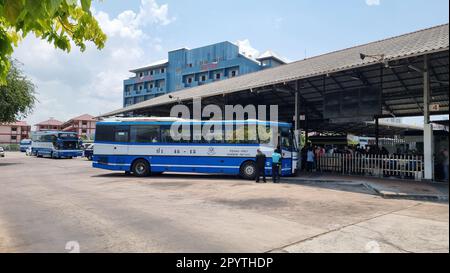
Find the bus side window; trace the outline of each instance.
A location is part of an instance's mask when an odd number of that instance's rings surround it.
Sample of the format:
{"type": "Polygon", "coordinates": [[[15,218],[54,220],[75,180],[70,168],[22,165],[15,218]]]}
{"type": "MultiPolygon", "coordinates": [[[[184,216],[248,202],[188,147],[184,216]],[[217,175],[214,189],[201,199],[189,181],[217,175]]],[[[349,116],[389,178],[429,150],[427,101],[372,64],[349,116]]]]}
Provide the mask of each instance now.
{"type": "Polygon", "coordinates": [[[156,143],[161,142],[160,133],[160,127],[158,126],[132,126],[130,129],[130,142],[135,143],[156,143]]]}
{"type": "Polygon", "coordinates": [[[127,126],[117,126],[114,131],[114,142],[125,143],[129,142],[129,127],[127,126]]]}
{"type": "Polygon", "coordinates": [[[96,128],[95,140],[97,141],[110,142],[114,142],[114,126],[104,125],[97,125],[96,128]]]}
{"type": "Polygon", "coordinates": [[[182,139],[176,139],[172,138],[171,132],[172,126],[161,126],[161,142],[166,143],[195,143],[199,142],[192,139],[192,125],[180,125],[178,128],[178,132],[174,131],[173,133],[176,137],[180,137],[182,139]]]}
{"type": "Polygon", "coordinates": [[[164,143],[171,143],[173,142],[170,131],[170,126],[161,126],[160,130],[161,132],[161,142],[164,143]]]}
{"type": "Polygon", "coordinates": [[[269,126],[263,125],[259,125],[258,128],[258,142],[261,144],[270,144],[272,140],[272,136],[273,132],[272,128],[269,126]]]}

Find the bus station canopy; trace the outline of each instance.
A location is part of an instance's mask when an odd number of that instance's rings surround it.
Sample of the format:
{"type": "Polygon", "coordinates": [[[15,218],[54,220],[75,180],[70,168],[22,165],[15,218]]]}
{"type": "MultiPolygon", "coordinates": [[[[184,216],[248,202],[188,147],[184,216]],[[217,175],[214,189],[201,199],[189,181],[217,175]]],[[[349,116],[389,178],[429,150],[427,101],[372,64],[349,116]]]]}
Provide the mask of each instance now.
{"type": "Polygon", "coordinates": [[[203,105],[209,104],[274,105],[279,105],[279,120],[292,122],[295,111],[296,93],[301,103],[300,112],[307,117],[308,127],[312,130],[332,129],[341,130],[346,128],[371,126],[365,123],[348,122],[336,124],[324,118],[324,102],[326,95],[338,91],[354,90],[360,88],[375,87],[381,90],[382,113],[376,118],[386,118],[408,116],[420,116],[424,115],[423,102],[423,75],[425,55],[426,55],[430,74],[431,103],[437,106],[432,114],[449,114],[449,25],[445,24],[394,37],[309,58],[277,67],[241,76],[175,92],[104,114],[100,117],[108,117],[124,115],[145,116],[169,116],[171,106],[181,103],[190,106],[194,98],[201,98],[203,105]]]}

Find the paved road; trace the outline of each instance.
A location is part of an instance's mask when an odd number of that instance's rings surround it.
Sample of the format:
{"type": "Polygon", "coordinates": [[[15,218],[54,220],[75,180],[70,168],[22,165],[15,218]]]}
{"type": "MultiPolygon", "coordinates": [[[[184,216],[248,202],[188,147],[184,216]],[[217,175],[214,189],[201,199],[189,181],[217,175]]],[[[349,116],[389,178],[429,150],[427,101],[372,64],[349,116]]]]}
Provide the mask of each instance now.
{"type": "Polygon", "coordinates": [[[257,184],[231,177],[191,175],[165,175],[140,179],[91,168],[89,162],[81,159],[67,160],[57,160],[33,158],[17,153],[9,153],[6,158],[0,160],[0,252],[66,252],[66,243],[73,241],[78,242],[81,252],[346,252],[380,251],[385,252],[449,252],[449,204],[442,204],[402,200],[386,200],[366,193],[290,184],[257,184]]]}

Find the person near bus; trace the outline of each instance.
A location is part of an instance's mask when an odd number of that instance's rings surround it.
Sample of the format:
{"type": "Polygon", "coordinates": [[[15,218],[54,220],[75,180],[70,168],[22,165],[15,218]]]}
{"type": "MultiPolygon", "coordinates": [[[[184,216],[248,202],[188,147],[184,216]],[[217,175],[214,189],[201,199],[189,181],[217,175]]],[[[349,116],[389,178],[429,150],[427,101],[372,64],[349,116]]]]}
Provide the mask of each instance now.
{"type": "Polygon", "coordinates": [[[273,182],[277,184],[280,179],[280,175],[281,157],[282,157],[279,149],[277,149],[273,152],[272,157],[272,172],[273,182]]]}
{"type": "Polygon", "coordinates": [[[313,170],[314,166],[315,159],[315,155],[313,149],[310,147],[307,152],[307,171],[310,172],[313,170]]]}
{"type": "Polygon", "coordinates": [[[257,150],[256,161],[256,168],[257,166],[256,175],[256,182],[259,183],[261,175],[262,177],[263,175],[263,182],[266,183],[265,164],[266,166],[266,155],[263,153],[262,153],[260,149],[257,150]]]}

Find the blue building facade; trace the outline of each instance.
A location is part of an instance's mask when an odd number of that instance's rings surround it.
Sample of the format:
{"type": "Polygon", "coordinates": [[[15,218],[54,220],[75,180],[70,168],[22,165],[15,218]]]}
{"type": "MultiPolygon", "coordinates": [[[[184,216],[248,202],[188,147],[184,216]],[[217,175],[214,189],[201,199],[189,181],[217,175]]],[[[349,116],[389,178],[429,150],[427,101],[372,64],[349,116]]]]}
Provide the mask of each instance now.
{"type": "Polygon", "coordinates": [[[284,61],[268,52],[261,55],[261,58],[255,60],[247,57],[239,53],[239,47],[230,42],[224,42],[190,50],[185,48],[168,52],[168,59],[140,68],[129,71],[136,75],[124,81],[124,107],[138,103],[172,92],[235,77],[241,75],[284,64],[284,61]]]}

